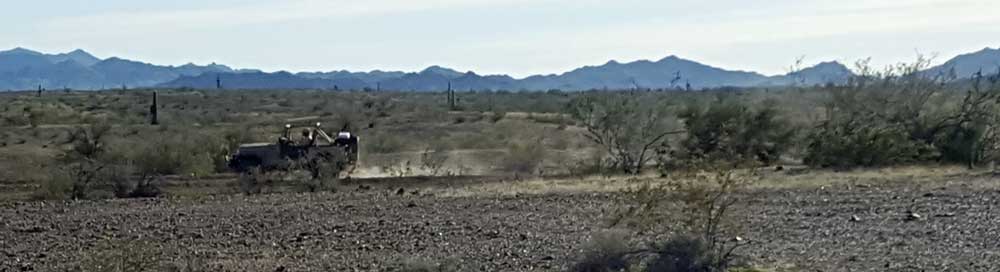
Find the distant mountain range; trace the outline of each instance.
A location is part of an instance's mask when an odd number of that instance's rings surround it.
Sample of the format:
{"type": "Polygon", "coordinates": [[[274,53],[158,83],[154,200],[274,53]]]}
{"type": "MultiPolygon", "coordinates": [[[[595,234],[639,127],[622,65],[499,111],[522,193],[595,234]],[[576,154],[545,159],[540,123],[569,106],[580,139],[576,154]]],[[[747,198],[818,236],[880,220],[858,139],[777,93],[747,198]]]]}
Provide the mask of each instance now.
{"type": "MultiPolygon", "coordinates": [[[[432,66],[418,72],[383,71],[359,72],[344,71],[291,73],[282,71],[271,73],[250,69],[235,69],[219,64],[200,65],[164,66],[117,58],[100,59],[82,50],[59,54],[47,54],[21,48],[0,52],[0,90],[23,90],[41,87],[48,89],[96,89],[130,87],[171,87],[216,88],[219,82],[223,88],[241,89],[299,88],[306,89],[373,89],[415,91],[437,91],[451,87],[457,90],[574,90],[644,88],[667,89],[696,89],[726,87],[785,86],[796,84],[809,85],[846,82],[854,73],[839,62],[825,62],[784,75],[768,76],[754,72],[728,70],[710,66],[675,56],[671,56],[655,61],[642,60],[625,63],[610,61],[602,65],[581,67],[561,74],[536,75],[518,79],[505,75],[480,75],[470,71],[465,73],[439,66],[432,66]]],[[[1000,66],[1000,49],[987,49],[958,56],[938,66],[927,69],[928,73],[953,73],[962,79],[980,70],[995,72],[1000,66]]]]}

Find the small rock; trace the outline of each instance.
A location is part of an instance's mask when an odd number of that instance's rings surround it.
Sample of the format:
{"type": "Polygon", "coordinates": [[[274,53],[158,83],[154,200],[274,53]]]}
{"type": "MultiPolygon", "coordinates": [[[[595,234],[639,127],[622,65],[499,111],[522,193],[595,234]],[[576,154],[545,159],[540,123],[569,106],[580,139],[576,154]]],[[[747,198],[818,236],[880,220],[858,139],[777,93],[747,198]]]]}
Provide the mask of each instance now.
{"type": "Polygon", "coordinates": [[[856,215],[852,215],[850,219],[851,222],[860,222],[861,220],[861,218],[856,215]]]}
{"type": "Polygon", "coordinates": [[[417,204],[411,201],[411,202],[408,203],[406,207],[410,208],[417,207],[417,204]]]}
{"type": "Polygon", "coordinates": [[[932,193],[929,192],[922,195],[924,197],[934,197],[935,195],[936,194],[932,193]]]}
{"type": "Polygon", "coordinates": [[[948,213],[936,214],[935,217],[955,217],[956,215],[956,213],[952,213],[950,212],[948,213]]]}
{"type": "Polygon", "coordinates": [[[921,220],[922,218],[923,217],[919,214],[913,212],[909,212],[906,218],[906,221],[912,221],[921,220]]]}
{"type": "Polygon", "coordinates": [[[396,192],[396,195],[403,195],[405,194],[405,190],[403,188],[399,188],[396,192]]]}

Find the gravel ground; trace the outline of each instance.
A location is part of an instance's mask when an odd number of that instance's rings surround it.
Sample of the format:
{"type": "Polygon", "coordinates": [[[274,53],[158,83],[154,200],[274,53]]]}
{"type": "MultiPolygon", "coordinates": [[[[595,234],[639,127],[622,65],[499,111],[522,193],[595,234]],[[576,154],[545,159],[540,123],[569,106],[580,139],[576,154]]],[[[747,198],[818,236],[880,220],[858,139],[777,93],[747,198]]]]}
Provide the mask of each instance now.
{"type": "MultiPolygon", "coordinates": [[[[572,261],[591,233],[602,230],[602,220],[616,204],[617,195],[583,193],[493,197],[441,197],[406,193],[399,195],[395,190],[375,189],[361,192],[208,197],[189,199],[160,199],[59,202],[0,202],[0,271],[75,271],[101,260],[98,256],[140,255],[152,251],[163,263],[198,264],[212,271],[387,271],[408,259],[458,262],[463,271],[542,271],[563,270],[572,261]]],[[[750,199],[738,215],[749,221],[745,237],[754,243],[741,251],[762,266],[797,271],[1000,271],[1000,209],[1000,191],[981,184],[997,182],[990,177],[955,181],[913,184],[895,183],[872,185],[855,184],[806,189],[760,189],[744,192],[750,199]]]]}

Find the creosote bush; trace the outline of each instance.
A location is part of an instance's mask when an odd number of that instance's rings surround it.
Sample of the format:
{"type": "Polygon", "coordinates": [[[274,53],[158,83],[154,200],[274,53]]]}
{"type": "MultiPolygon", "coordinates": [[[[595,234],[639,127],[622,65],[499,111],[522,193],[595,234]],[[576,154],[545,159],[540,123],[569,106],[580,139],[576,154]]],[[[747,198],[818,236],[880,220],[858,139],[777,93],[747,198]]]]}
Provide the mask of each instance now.
{"type": "Polygon", "coordinates": [[[647,164],[655,158],[654,149],[665,141],[668,135],[683,133],[672,129],[673,125],[668,106],[660,97],[645,92],[609,93],[594,92],[582,94],[568,104],[568,113],[586,129],[585,136],[599,146],[607,151],[614,167],[621,169],[623,173],[636,174],[640,173],[647,164]]]}
{"type": "Polygon", "coordinates": [[[682,120],[686,131],[686,136],[676,147],[664,146],[658,151],[665,156],[660,159],[664,167],[684,167],[689,163],[723,162],[737,163],[745,161],[760,163],[766,165],[778,161],[781,155],[791,146],[795,131],[790,124],[780,118],[780,113],[773,102],[767,101],[760,106],[755,108],[730,100],[716,100],[706,106],[692,105],[678,114],[678,118],[682,120]]]}
{"type": "Polygon", "coordinates": [[[610,219],[611,226],[657,233],[672,233],[665,241],[652,243],[643,247],[624,250],[618,249],[612,250],[593,249],[603,253],[586,257],[575,265],[572,271],[619,271],[623,269],[630,271],[680,271],[721,272],[741,265],[737,249],[749,243],[736,236],[743,227],[731,216],[741,198],[736,191],[754,182],[757,176],[753,171],[735,169],[730,165],[715,165],[705,164],[694,170],[682,173],[675,171],[671,172],[669,180],[662,184],[646,184],[626,191],[626,208],[610,219]]]}
{"type": "Polygon", "coordinates": [[[821,121],[807,136],[805,163],[813,166],[826,167],[879,166],[938,161],[966,163],[970,168],[982,161],[995,158],[1000,136],[997,132],[998,104],[1000,97],[1000,74],[988,76],[978,72],[968,83],[952,81],[944,76],[927,74],[924,70],[930,62],[922,59],[915,63],[896,66],[882,71],[873,71],[863,62],[858,65],[861,73],[850,81],[848,85],[828,88],[829,97],[825,100],[826,119],[821,121]],[[966,88],[964,94],[951,89],[966,88]]]}

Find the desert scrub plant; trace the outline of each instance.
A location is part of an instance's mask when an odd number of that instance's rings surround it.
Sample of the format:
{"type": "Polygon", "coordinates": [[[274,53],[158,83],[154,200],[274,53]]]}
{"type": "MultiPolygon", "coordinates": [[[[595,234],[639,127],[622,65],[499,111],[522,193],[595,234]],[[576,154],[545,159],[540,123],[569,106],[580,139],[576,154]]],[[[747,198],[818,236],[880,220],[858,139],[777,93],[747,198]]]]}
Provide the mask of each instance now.
{"type": "Polygon", "coordinates": [[[644,247],[627,251],[614,256],[627,261],[628,265],[642,265],[641,271],[680,271],[719,272],[740,266],[741,259],[735,250],[750,243],[733,234],[741,232],[741,224],[731,215],[741,198],[736,191],[756,181],[758,177],[753,170],[739,170],[730,166],[705,165],[685,173],[671,172],[670,177],[665,183],[655,185],[647,183],[626,192],[626,208],[611,218],[610,222],[612,227],[623,227],[656,233],[671,233],[665,241],[652,243],[644,247]]]}
{"type": "Polygon", "coordinates": [[[600,231],[592,235],[589,241],[583,245],[583,249],[580,253],[581,257],[570,267],[569,271],[574,272],[600,272],[631,271],[628,269],[635,266],[627,259],[632,250],[628,244],[628,232],[621,230],[609,230],[605,231],[600,231]]]}
{"type": "MultiPolygon", "coordinates": [[[[218,168],[216,158],[221,159],[220,150],[223,144],[208,140],[202,135],[187,135],[182,132],[175,135],[172,130],[168,129],[163,132],[167,135],[153,136],[139,147],[125,146],[118,147],[116,162],[130,176],[127,180],[121,181],[115,186],[117,195],[125,197],[159,197],[162,193],[159,187],[160,180],[166,175],[181,175],[198,176],[212,173],[218,168]]],[[[133,145],[138,144],[133,142],[123,142],[122,145],[133,145]]]]}
{"type": "Polygon", "coordinates": [[[38,186],[32,195],[31,198],[35,200],[59,200],[71,197],[73,188],[73,178],[68,173],[61,171],[55,171],[42,180],[38,181],[38,186]]]}
{"type": "Polygon", "coordinates": [[[424,170],[429,172],[433,176],[438,175],[449,158],[449,150],[450,148],[447,142],[443,141],[438,141],[430,145],[421,152],[421,166],[424,170]]]}
{"type": "Polygon", "coordinates": [[[718,99],[705,106],[695,104],[689,106],[678,114],[678,118],[682,120],[686,131],[686,137],[678,143],[678,147],[662,146],[657,150],[661,155],[660,162],[662,167],[685,167],[680,165],[692,162],[736,162],[749,161],[767,165],[777,161],[792,144],[796,131],[790,123],[780,118],[780,113],[773,101],[767,101],[755,109],[737,101],[718,99]]]}
{"type": "Polygon", "coordinates": [[[547,151],[545,147],[540,144],[542,140],[528,140],[521,142],[510,144],[505,155],[500,162],[502,170],[518,176],[523,175],[532,175],[538,173],[541,169],[543,163],[546,159],[547,155],[547,151]]]}
{"type": "Polygon", "coordinates": [[[490,121],[494,123],[496,123],[504,119],[506,115],[506,112],[504,111],[493,111],[491,115],[490,116],[490,121]]]}
{"type": "MultiPolygon", "coordinates": [[[[99,179],[103,171],[109,164],[105,158],[106,150],[106,139],[110,134],[111,127],[106,124],[95,124],[88,126],[81,126],[71,131],[68,142],[72,144],[71,148],[59,158],[63,165],[61,170],[69,180],[69,186],[68,197],[74,199],[87,199],[91,189],[99,179]]],[[[54,190],[62,188],[60,177],[46,183],[48,192],[49,196],[53,196],[54,190]]]]}
{"type": "Polygon", "coordinates": [[[804,162],[810,165],[824,167],[879,166],[908,163],[938,161],[967,163],[970,167],[987,158],[998,140],[992,120],[997,120],[997,104],[1000,97],[1000,75],[984,76],[980,71],[967,83],[951,82],[948,77],[923,73],[929,62],[923,58],[912,64],[903,64],[880,71],[871,70],[864,62],[858,64],[860,73],[849,81],[848,85],[830,89],[829,96],[825,101],[826,118],[807,136],[808,145],[804,162]],[[969,88],[962,98],[958,99],[959,92],[950,92],[950,88],[969,88]]]}
{"type": "Polygon", "coordinates": [[[684,133],[672,129],[672,121],[668,105],[662,102],[660,98],[647,93],[635,92],[607,93],[594,92],[581,95],[569,103],[568,110],[570,115],[580,123],[586,130],[585,136],[598,145],[606,150],[612,160],[614,166],[629,174],[637,174],[641,172],[645,165],[652,160],[655,147],[662,144],[666,139],[668,135],[684,133]]]}

